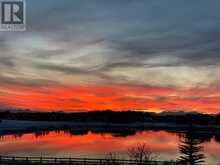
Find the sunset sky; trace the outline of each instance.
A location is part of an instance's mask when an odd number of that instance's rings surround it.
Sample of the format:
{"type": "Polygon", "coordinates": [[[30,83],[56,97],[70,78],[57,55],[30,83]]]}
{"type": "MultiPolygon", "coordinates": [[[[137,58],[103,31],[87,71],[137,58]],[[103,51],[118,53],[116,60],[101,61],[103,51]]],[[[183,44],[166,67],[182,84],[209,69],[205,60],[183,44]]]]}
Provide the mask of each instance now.
{"type": "Polygon", "coordinates": [[[81,111],[111,109],[116,110],[138,110],[158,112],[163,111],[194,111],[206,113],[220,113],[220,0],[204,0],[184,1],[172,0],[168,1],[160,0],[46,0],[42,1],[32,0],[27,0],[27,32],[0,32],[0,107],[37,110],[42,111],[81,111]]]}

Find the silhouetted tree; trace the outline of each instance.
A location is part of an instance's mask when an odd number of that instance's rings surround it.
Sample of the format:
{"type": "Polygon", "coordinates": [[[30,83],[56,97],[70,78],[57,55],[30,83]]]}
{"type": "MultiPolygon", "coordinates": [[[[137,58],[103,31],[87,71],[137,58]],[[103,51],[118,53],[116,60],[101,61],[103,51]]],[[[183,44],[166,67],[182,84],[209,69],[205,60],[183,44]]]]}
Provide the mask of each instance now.
{"type": "Polygon", "coordinates": [[[179,161],[181,165],[202,165],[205,161],[205,157],[203,153],[202,154],[203,149],[202,145],[201,147],[202,140],[197,138],[194,132],[194,129],[191,127],[187,133],[182,135],[180,138],[181,145],[180,143],[179,148],[179,150],[181,154],[180,158],[178,159],[178,163],[179,161]]]}
{"type": "Polygon", "coordinates": [[[119,158],[118,159],[118,154],[114,152],[109,152],[111,153],[106,154],[104,164],[107,165],[117,165],[118,164],[117,161],[119,158]]]}
{"type": "Polygon", "coordinates": [[[157,156],[150,150],[151,149],[147,147],[147,145],[143,143],[144,144],[138,144],[135,146],[128,149],[128,155],[130,159],[135,161],[134,163],[136,164],[140,164],[149,163],[156,160],[157,156]]]}
{"type": "Polygon", "coordinates": [[[216,142],[220,143],[220,134],[216,134],[215,137],[214,137],[216,142]]]}

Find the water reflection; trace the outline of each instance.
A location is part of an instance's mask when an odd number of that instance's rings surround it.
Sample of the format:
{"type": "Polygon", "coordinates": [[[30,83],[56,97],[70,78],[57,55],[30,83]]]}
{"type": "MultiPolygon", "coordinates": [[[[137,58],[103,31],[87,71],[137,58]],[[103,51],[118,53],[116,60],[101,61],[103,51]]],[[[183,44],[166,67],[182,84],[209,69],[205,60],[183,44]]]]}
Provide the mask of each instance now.
{"type": "MultiPolygon", "coordinates": [[[[48,135],[50,132],[54,132],[58,134],[65,132],[67,134],[74,136],[82,135],[86,135],[90,132],[96,134],[110,134],[115,137],[123,137],[134,136],[139,133],[144,132],[163,132],[160,130],[128,130],[130,129],[124,130],[116,130],[118,129],[112,130],[102,130],[96,129],[98,130],[92,129],[64,129],[66,130],[61,130],[49,131],[51,130],[45,131],[37,131],[32,134],[36,137],[36,138],[48,135]]],[[[220,135],[219,133],[211,132],[207,132],[197,131],[192,127],[187,130],[181,131],[172,131],[166,130],[165,132],[172,134],[176,134],[180,137],[184,137],[184,135],[186,135],[190,133],[193,134],[194,137],[200,140],[204,143],[206,142],[210,142],[214,137],[215,141],[220,143],[220,135]]],[[[24,134],[21,133],[13,135],[16,137],[20,137],[24,134]]],[[[0,137],[4,137],[6,135],[0,135],[0,137]]]]}
{"type": "Polygon", "coordinates": [[[127,152],[127,149],[139,143],[145,144],[150,147],[153,152],[157,155],[159,160],[177,160],[182,155],[179,151],[179,147],[181,142],[185,142],[190,139],[196,139],[204,148],[204,153],[206,156],[206,163],[211,165],[213,164],[217,164],[220,162],[219,153],[220,153],[219,134],[201,132],[191,131],[185,132],[161,131],[136,131],[138,132],[132,130],[128,131],[116,131],[108,130],[104,131],[92,130],[76,130],[72,129],[68,130],[52,131],[47,131],[14,135],[10,135],[2,136],[0,142],[0,154],[7,155],[28,156],[48,156],[71,157],[99,157],[103,158],[108,153],[119,153],[120,157],[124,157],[127,152]]]}

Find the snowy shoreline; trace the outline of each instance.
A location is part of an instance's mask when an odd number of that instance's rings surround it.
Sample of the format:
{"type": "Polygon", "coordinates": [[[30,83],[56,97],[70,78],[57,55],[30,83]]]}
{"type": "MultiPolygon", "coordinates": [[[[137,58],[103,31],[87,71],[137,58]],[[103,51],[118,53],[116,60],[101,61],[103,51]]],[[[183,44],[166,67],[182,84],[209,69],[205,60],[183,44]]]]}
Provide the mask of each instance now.
{"type": "MultiPolygon", "coordinates": [[[[128,131],[149,130],[165,130],[177,132],[182,132],[186,131],[189,127],[188,125],[184,125],[169,123],[139,123],[123,124],[101,123],[94,123],[96,122],[91,123],[71,122],[63,122],[39,121],[7,120],[3,120],[0,124],[0,135],[14,134],[19,133],[26,133],[40,131],[60,130],[64,130],[71,129],[80,131],[81,130],[91,130],[89,129],[96,131],[128,131]]],[[[220,133],[220,126],[218,125],[211,125],[207,126],[201,125],[193,125],[193,126],[197,131],[202,132],[211,132],[220,133]]]]}

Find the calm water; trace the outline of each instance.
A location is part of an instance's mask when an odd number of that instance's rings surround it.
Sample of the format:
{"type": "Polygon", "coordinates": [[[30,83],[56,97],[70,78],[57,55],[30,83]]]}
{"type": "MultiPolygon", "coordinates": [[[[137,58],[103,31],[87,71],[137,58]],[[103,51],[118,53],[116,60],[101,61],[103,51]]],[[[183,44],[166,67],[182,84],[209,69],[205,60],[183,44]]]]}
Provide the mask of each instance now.
{"type": "MultiPolygon", "coordinates": [[[[59,132],[53,131],[49,132],[43,133],[33,133],[20,135],[12,135],[2,136],[0,142],[0,154],[4,155],[29,156],[48,156],[71,157],[98,157],[103,158],[107,153],[111,152],[115,152],[120,153],[121,157],[124,157],[125,153],[126,153],[128,148],[137,144],[138,143],[146,143],[150,147],[152,151],[159,155],[158,159],[165,160],[174,160],[179,157],[179,153],[178,148],[180,137],[178,133],[172,133],[164,131],[148,131],[138,132],[133,135],[122,136],[109,133],[94,133],[90,132],[80,135],[74,135],[67,132],[61,131],[59,132]]],[[[206,164],[211,165],[216,165],[220,163],[220,143],[217,141],[218,137],[205,135],[199,135],[199,138],[203,138],[204,142],[202,144],[204,147],[204,153],[206,157],[206,164]]]]}

